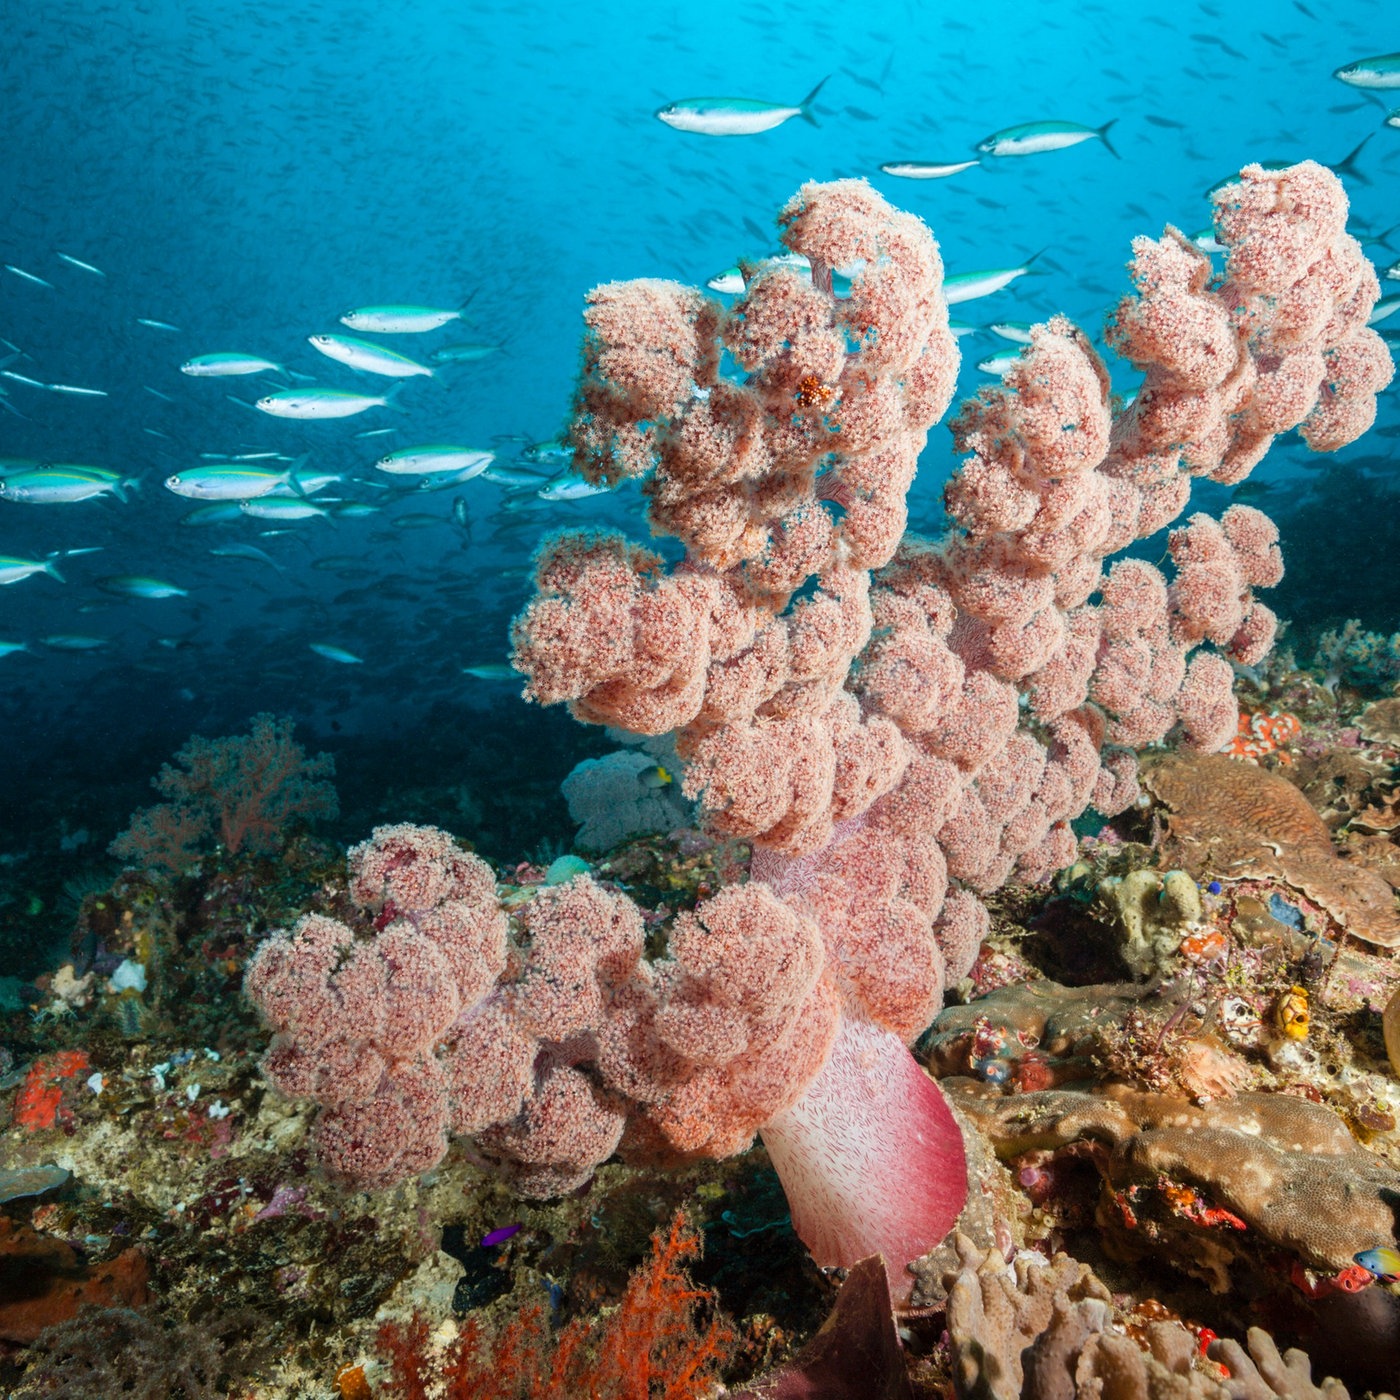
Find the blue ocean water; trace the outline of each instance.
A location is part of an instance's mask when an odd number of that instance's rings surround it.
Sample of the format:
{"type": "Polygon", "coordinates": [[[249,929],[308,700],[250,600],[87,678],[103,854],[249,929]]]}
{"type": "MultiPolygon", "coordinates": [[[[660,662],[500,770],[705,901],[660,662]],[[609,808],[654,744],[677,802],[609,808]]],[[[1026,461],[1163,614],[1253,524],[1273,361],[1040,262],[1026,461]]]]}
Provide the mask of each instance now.
{"type": "MultiPolygon", "coordinates": [[[[661,275],[700,285],[743,258],[777,251],[772,217],[804,179],[861,176],[932,225],[951,273],[1035,264],[1002,293],[954,309],[974,327],[1065,312],[1095,334],[1124,290],[1131,237],[1208,223],[1207,189],[1251,160],[1344,162],[1355,230],[1381,269],[1396,261],[1400,132],[1383,126],[1385,104],[1334,79],[1339,64],[1397,48],[1394,14],[1379,0],[1321,4],[889,4],[539,5],[307,3],[262,7],[154,0],[143,4],[53,3],[9,16],[4,50],[5,140],[0,145],[0,263],[0,357],[23,379],[102,391],[84,396],[0,378],[0,458],[102,466],[135,483],[128,497],[42,505],[0,502],[0,553],[37,561],[56,551],[95,549],[0,591],[0,640],[26,647],[1,658],[0,851],[83,821],[90,792],[94,844],[106,844],[116,813],[145,801],[147,777],[191,732],[232,733],[261,709],[292,716],[309,747],[354,753],[396,773],[476,757],[478,779],[558,781],[591,739],[562,716],[526,710],[512,683],[463,673],[506,660],[508,620],[527,598],[530,553],[549,529],[608,522],[645,537],[639,490],[553,503],[536,494],[558,468],[526,460],[524,487],[479,478],[436,492],[374,469],[384,451],[431,442],[493,448],[502,467],[566,427],[586,291],[605,279],[661,275]],[[332,422],[281,421],[249,403],[292,381],[279,377],[194,379],[178,368],[192,356],[230,350],[262,355],[324,386],[377,394],[389,383],[330,362],[306,343],[353,307],[398,301],[466,311],[439,330],[384,341],[417,358],[463,342],[488,348],[433,380],[409,379],[396,405],[332,422]],[[329,514],[291,523],[244,518],[201,527],[162,481],[211,457],[271,452],[341,478],[318,495],[329,514]],[[885,162],[964,159],[992,131],[1043,118],[1111,126],[1109,139],[1024,159],[992,159],[947,179],[914,181],[881,174],[885,162]],[[825,78],[811,112],[756,136],[720,138],[674,131],[653,114],[678,98],[725,94],[794,104],[825,78]],[[160,599],[112,596],[99,578],[151,575],[186,592],[160,599]],[[538,734],[529,752],[491,737],[538,734]],[[336,662],[312,644],[362,658],[336,662]]],[[[1249,483],[1258,504],[1277,506],[1298,583],[1284,586],[1282,611],[1396,627],[1394,586],[1344,561],[1389,556],[1385,467],[1400,425],[1393,390],[1374,432],[1331,462],[1284,442],[1249,483]]],[[[913,527],[935,531],[953,454],[943,427],[932,433],[910,503],[913,527]]],[[[976,362],[1011,346],[982,330],[963,339],[962,395],[991,380],[976,362]]]]}

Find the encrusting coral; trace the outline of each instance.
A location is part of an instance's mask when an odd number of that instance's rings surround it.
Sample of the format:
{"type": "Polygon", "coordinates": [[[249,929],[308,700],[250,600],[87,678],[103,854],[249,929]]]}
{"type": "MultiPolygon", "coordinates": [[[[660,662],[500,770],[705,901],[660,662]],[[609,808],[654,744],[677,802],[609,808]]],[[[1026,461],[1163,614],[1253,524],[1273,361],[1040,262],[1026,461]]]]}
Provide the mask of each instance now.
{"type": "MultiPolygon", "coordinates": [[[[1104,1145],[1106,1152],[1091,1154],[1108,1187],[1129,1205],[1122,1222],[1130,1233],[1135,1224],[1135,1188],[1160,1192],[1164,1182],[1188,1186],[1198,1199],[1166,1196],[1172,1212],[1189,1226],[1249,1229],[1310,1267],[1333,1276],[1352,1268],[1357,1250],[1394,1244],[1394,1200],[1400,1189],[1400,1175],[1357,1143],[1341,1118],[1331,1109],[1294,1095],[1248,1091],[1200,1105],[1178,1095],[1140,1091],[1122,1084],[1044,1090],[1005,1097],[991,1094],[971,1080],[944,1080],[944,1087],[956,1105],[989,1137],[1001,1158],[1062,1149],[1076,1143],[1104,1145]]],[[[1183,1248],[1177,1259],[1186,1268],[1199,1267],[1215,1288],[1227,1286],[1215,1252],[1192,1261],[1183,1248]]]]}
{"type": "Polygon", "coordinates": [[[1302,793],[1282,776],[1218,755],[1165,754],[1144,765],[1143,780],[1149,791],[1168,809],[1166,856],[1198,877],[1225,879],[1276,877],[1303,892],[1329,912],[1341,928],[1371,943],[1387,947],[1400,945],[1400,921],[1391,887],[1375,872],[1339,858],[1327,826],[1302,793]]]}
{"type": "Polygon", "coordinates": [[[1115,416],[1106,369],[1084,334],[1060,317],[1034,329],[1021,359],[953,421],[966,461],[947,488],[953,531],[939,544],[904,536],[905,498],[928,430],[950,404],[957,368],[936,244],[926,227],[858,180],[806,185],[779,216],[785,244],[812,268],[761,263],[731,309],[668,281],[613,283],[592,292],[573,438],[578,469],[592,483],[645,475],[652,527],[684,544],[679,565],[610,533],[557,536],[538,557],[535,598],[516,622],[514,659],[530,698],[641,734],[674,733],[684,784],[711,832],[753,842],[750,876],[676,917],[662,958],[647,961],[637,906],[585,876],[538,896],[520,911],[514,939],[468,969],[451,965],[462,902],[482,929],[500,917],[478,870],[467,898],[449,880],[401,898],[400,876],[443,853],[440,834],[375,838],[382,888],[354,885],[369,933],[307,920],[254,960],[247,985],[279,1033],[269,1064],[276,1081],[325,1105],[320,1143],[352,1178],[379,1185],[437,1160],[451,1126],[537,1194],[569,1189],[616,1148],[635,1158],[729,1155],[760,1131],[789,1197],[795,1227],[821,1265],[847,1265],[878,1251],[898,1270],[948,1233],[966,1196],[961,1135],[940,1093],[906,1049],[971,965],[989,922],[981,899],[1012,876],[1037,881],[1074,858],[1073,820],[1090,806],[1117,813],[1137,796],[1133,746],[1168,738],[1209,751],[1237,732],[1230,659],[1256,663],[1272,644],[1274,616],[1253,594],[1281,576],[1276,529],[1258,510],[1235,504],[1217,521],[1198,513],[1170,536],[1174,578],[1139,560],[1104,561],[1178,517],[1197,475],[1238,483],[1287,428],[1329,451],[1365,431],[1392,368],[1383,341],[1365,324],[1379,284],[1346,225],[1347,198],[1331,172],[1309,162],[1278,172],[1251,166],[1214,197],[1226,276],[1176,231],[1134,243],[1136,292],[1117,308],[1108,338],[1146,377],[1133,405],[1115,416]],[[833,293],[833,268],[855,268],[847,296],[833,293]]]}

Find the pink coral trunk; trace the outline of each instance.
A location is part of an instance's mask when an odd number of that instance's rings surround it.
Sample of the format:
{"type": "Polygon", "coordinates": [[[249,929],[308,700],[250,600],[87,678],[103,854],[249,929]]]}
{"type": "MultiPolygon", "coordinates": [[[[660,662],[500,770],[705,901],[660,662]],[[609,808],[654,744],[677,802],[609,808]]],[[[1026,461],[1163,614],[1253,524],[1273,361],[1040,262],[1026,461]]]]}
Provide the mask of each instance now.
{"type": "Polygon", "coordinates": [[[952,1229],[967,1197],[966,1162],[961,1132],[937,1084],[922,1070],[898,1036],[863,1020],[844,1018],[828,1060],[799,1101],[767,1122],[760,1133],[787,1196],[796,1232],[822,1267],[849,1267],[875,1252],[884,1256],[896,1302],[908,1297],[909,1281],[902,1268],[941,1242],[952,1229]]]}

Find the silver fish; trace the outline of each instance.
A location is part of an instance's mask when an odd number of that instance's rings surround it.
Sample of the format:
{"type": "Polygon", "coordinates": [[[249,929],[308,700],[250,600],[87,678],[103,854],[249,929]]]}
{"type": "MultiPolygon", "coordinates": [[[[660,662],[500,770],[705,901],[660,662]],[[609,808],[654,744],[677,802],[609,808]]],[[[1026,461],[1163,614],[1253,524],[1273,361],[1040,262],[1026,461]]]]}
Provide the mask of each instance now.
{"type": "Polygon", "coordinates": [[[725,97],[700,97],[683,99],[658,109],[654,115],[666,125],[686,133],[719,136],[753,135],[771,130],[798,116],[815,125],[810,108],[827,80],[823,78],[800,103],[793,105],[778,104],[747,98],[725,97]]]}

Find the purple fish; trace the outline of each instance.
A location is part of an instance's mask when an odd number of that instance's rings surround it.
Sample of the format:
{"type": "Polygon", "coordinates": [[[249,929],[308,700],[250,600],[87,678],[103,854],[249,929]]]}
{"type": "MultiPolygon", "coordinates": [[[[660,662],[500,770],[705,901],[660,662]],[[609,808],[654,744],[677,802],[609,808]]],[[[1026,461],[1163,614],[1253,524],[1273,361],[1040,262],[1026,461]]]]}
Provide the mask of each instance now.
{"type": "Polygon", "coordinates": [[[522,1228],[521,1224],[517,1223],[495,1229],[484,1236],[481,1241],[481,1247],[488,1248],[500,1244],[512,1237],[522,1228]]]}

